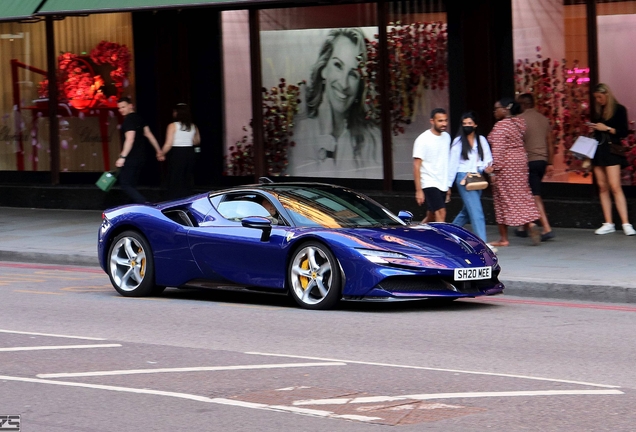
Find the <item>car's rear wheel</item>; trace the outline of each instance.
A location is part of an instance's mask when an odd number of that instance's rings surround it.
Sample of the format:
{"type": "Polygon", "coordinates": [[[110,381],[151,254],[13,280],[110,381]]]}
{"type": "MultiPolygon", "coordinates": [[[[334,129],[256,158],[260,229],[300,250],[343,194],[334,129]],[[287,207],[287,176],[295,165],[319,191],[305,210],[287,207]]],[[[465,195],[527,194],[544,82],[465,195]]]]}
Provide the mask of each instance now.
{"type": "Polygon", "coordinates": [[[288,281],[290,294],[301,307],[309,309],[330,309],[340,300],[342,288],[342,276],[336,259],[332,252],[322,243],[311,241],[303,244],[297,249],[289,263],[288,274],[288,281]]]}
{"type": "Polygon", "coordinates": [[[108,251],[108,273],[112,284],[121,295],[131,297],[138,297],[161,293],[165,287],[159,287],[154,284],[154,262],[150,246],[144,236],[135,231],[125,231],[117,236],[113,241],[108,251]]]}

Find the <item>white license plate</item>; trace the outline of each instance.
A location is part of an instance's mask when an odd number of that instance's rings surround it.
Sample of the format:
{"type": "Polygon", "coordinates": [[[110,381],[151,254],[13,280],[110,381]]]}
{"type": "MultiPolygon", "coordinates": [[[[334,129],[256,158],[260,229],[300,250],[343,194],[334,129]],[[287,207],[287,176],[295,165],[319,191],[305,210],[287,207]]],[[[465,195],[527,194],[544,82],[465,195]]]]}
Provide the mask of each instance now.
{"type": "Polygon", "coordinates": [[[476,280],[489,279],[491,278],[492,267],[480,267],[478,268],[468,268],[454,269],[454,281],[476,280]]]}

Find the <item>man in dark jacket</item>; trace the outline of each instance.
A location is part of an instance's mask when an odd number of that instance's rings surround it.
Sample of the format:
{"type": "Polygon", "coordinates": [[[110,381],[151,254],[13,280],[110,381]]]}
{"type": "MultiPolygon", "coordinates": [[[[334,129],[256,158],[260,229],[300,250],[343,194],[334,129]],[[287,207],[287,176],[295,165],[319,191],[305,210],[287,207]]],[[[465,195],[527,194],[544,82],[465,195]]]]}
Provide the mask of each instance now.
{"type": "Polygon", "coordinates": [[[145,198],[136,188],[139,176],[145,160],[145,153],[146,137],[156,151],[157,159],[161,161],[165,159],[159,144],[142,117],[134,111],[134,106],[129,97],[122,97],[118,102],[118,109],[124,120],[121,129],[121,138],[124,145],[115,165],[121,169],[118,179],[120,185],[123,191],[136,203],[144,203],[148,201],[145,198]]]}

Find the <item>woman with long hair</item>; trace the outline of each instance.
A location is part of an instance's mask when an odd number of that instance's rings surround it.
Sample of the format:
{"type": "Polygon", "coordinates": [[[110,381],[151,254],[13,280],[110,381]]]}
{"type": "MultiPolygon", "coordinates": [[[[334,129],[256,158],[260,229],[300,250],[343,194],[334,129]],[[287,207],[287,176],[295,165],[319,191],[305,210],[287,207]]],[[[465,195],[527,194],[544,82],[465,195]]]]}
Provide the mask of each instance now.
{"type": "Polygon", "coordinates": [[[167,126],[165,142],[162,149],[164,156],[167,155],[168,163],[168,199],[174,199],[187,196],[192,193],[193,181],[192,175],[194,168],[194,146],[200,145],[200,135],[197,127],[192,121],[191,113],[187,104],[179,103],[174,107],[173,112],[174,121],[167,126]]]}
{"type": "Polygon", "coordinates": [[[599,235],[611,233],[616,231],[613,221],[610,191],[614,197],[616,208],[622,223],[622,227],[624,234],[629,236],[636,235],[636,231],[628,220],[627,204],[621,185],[621,168],[627,166],[627,160],[621,142],[628,134],[628,121],[626,108],[618,103],[611,90],[606,84],[600,83],[595,87],[593,92],[595,100],[594,111],[592,118],[595,138],[599,143],[592,162],[594,174],[599,191],[599,196],[603,212],[604,224],[594,232],[599,235]]]}
{"type": "Polygon", "coordinates": [[[451,145],[449,164],[449,184],[455,183],[463,202],[463,207],[452,223],[461,226],[470,223],[475,234],[485,242],[487,242],[485,219],[481,201],[482,190],[467,190],[463,182],[468,173],[488,173],[493,171],[491,165],[493,160],[489,144],[486,138],[478,134],[476,115],[473,111],[462,114],[461,119],[462,124],[459,128],[455,138],[451,145]]]}
{"type": "Polygon", "coordinates": [[[494,104],[494,115],[497,121],[488,138],[492,148],[493,161],[491,179],[496,220],[501,238],[496,242],[490,243],[494,246],[504,247],[509,245],[508,226],[523,226],[536,246],[540,241],[540,232],[533,222],[540,217],[528,183],[528,164],[523,139],[526,128],[526,124],[523,119],[512,115],[519,112],[519,105],[511,98],[503,98],[494,104]]]}
{"type": "Polygon", "coordinates": [[[320,175],[336,177],[382,177],[382,169],[380,155],[381,145],[379,128],[367,116],[365,105],[365,83],[360,70],[360,65],[366,63],[367,53],[364,35],[360,29],[354,28],[332,29],[321,47],[317,60],[311,69],[310,80],[306,90],[306,112],[302,115],[298,116],[294,133],[295,145],[292,149],[288,173],[292,175],[320,175]]]}

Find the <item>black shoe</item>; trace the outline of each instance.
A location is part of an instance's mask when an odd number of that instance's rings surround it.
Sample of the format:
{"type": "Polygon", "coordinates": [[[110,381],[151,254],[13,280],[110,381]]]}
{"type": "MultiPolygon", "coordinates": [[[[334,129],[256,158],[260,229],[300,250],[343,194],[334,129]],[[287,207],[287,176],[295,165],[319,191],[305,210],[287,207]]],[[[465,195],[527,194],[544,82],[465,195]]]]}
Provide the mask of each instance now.
{"type": "Polygon", "coordinates": [[[541,241],[544,242],[548,240],[552,239],[556,236],[555,235],[553,231],[550,231],[541,235],[541,241]]]}
{"type": "Polygon", "coordinates": [[[515,235],[518,237],[527,238],[528,236],[528,234],[526,230],[520,230],[516,229],[515,231],[515,235]]]}

